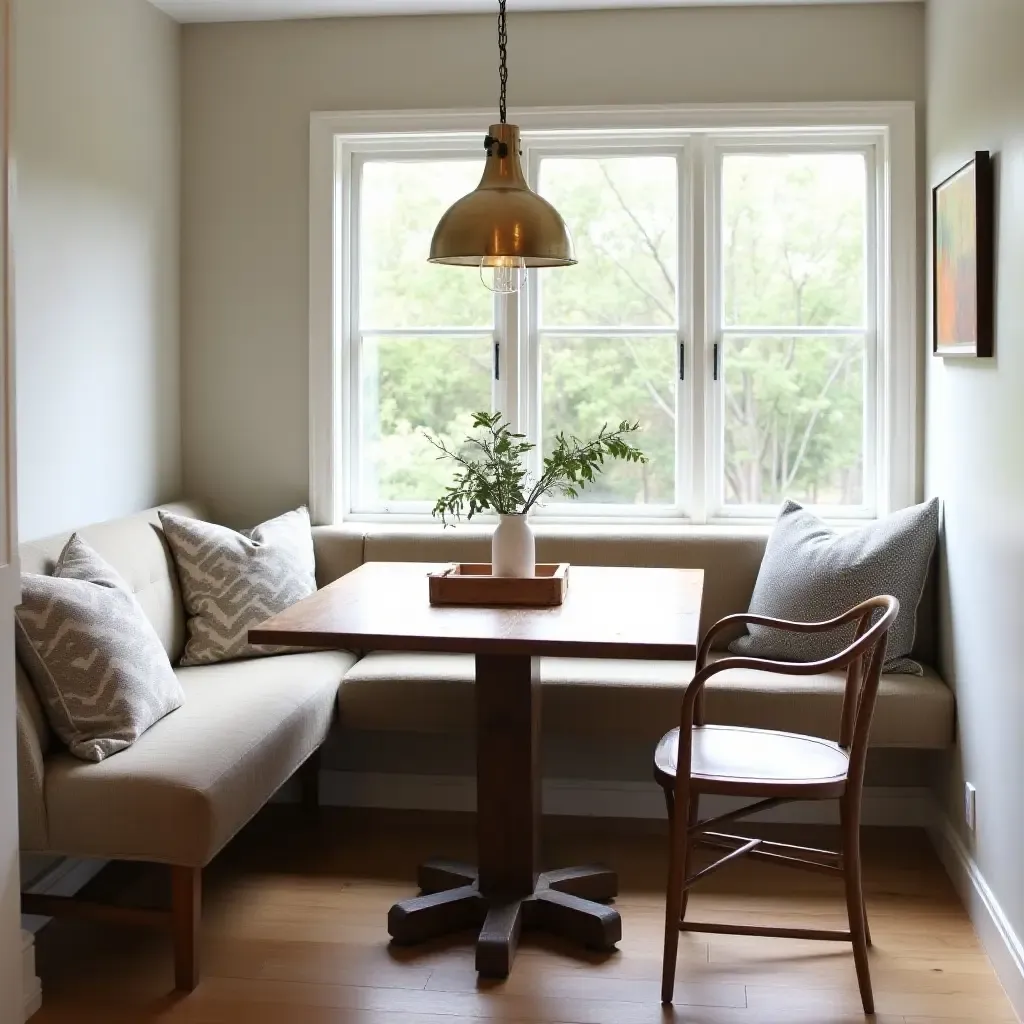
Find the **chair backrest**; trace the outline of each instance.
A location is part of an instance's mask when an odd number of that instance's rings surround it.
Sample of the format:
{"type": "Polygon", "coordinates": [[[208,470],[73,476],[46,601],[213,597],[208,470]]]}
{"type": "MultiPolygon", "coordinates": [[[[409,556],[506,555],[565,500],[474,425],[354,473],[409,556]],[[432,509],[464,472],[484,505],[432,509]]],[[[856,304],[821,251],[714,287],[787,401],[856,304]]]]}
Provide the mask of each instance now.
{"type": "Polygon", "coordinates": [[[838,743],[850,756],[850,777],[860,784],[863,779],[870,728],[885,658],[888,633],[899,612],[899,602],[895,597],[884,595],[866,600],[836,618],[819,622],[791,622],[747,613],[728,617],[718,622],[705,634],[698,652],[697,672],[683,699],[681,744],[692,723],[703,724],[703,692],[706,681],[714,675],[732,668],[750,669],[788,675],[812,675],[842,669],[846,669],[846,682],[838,743]],[[790,632],[807,633],[832,632],[855,623],[854,640],[835,656],[812,662],[786,662],[743,656],[729,656],[708,665],[708,656],[717,632],[732,628],[740,621],[790,632]]]}
{"type": "Polygon", "coordinates": [[[854,642],[837,657],[841,660],[847,658],[846,670],[847,674],[840,728],[839,745],[850,752],[851,777],[856,777],[858,785],[862,782],[866,759],[871,724],[884,664],[889,630],[895,621],[899,611],[899,601],[894,597],[886,595],[869,599],[850,611],[859,614],[854,642]]]}

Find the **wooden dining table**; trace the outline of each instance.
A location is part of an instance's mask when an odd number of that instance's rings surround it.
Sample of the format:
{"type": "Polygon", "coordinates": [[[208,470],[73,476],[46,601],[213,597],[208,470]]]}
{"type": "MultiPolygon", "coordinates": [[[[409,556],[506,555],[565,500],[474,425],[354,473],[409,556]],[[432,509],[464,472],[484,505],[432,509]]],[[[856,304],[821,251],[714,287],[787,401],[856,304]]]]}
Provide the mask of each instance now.
{"type": "Polygon", "coordinates": [[[541,657],[692,660],[696,655],[703,584],[701,569],[571,566],[565,602],[555,608],[432,606],[428,599],[428,574],[447,568],[435,562],[368,562],[250,631],[250,643],[315,648],[461,653],[475,655],[477,771],[477,864],[470,865],[434,859],[419,866],[420,895],[394,904],[388,915],[389,932],[396,943],[411,944],[479,925],[475,965],[482,976],[502,978],[508,976],[523,927],[555,932],[591,949],[609,950],[621,939],[621,918],[609,903],[617,895],[618,879],[612,868],[596,865],[540,870],[540,817],[541,657]]]}

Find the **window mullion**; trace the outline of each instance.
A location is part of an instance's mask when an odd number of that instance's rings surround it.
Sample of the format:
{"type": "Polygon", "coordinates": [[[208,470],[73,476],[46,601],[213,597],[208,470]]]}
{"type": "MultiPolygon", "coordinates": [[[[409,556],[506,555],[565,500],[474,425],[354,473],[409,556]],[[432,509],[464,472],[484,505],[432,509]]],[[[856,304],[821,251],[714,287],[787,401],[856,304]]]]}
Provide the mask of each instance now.
{"type": "MultiPolygon", "coordinates": [[[[543,457],[541,429],[540,302],[540,270],[528,270],[526,288],[520,295],[520,317],[518,334],[519,352],[518,370],[520,377],[520,429],[535,446],[529,457],[528,469],[532,476],[539,479],[543,457]]],[[[529,186],[539,192],[540,153],[526,143],[524,147],[525,165],[529,186]]]]}
{"type": "Polygon", "coordinates": [[[691,264],[690,285],[692,296],[690,317],[692,337],[688,392],[691,406],[687,420],[691,434],[688,450],[692,520],[699,523],[706,522],[710,510],[708,467],[714,464],[710,447],[715,434],[714,406],[709,388],[710,370],[710,332],[713,315],[714,252],[712,227],[714,223],[713,150],[706,138],[696,138],[691,149],[690,182],[687,198],[689,207],[691,264]]]}
{"type": "Polygon", "coordinates": [[[497,303],[494,338],[499,347],[499,379],[494,383],[495,409],[501,411],[506,420],[511,423],[513,430],[522,432],[524,424],[521,408],[522,404],[522,377],[520,369],[520,304],[518,296],[500,296],[497,303]]]}

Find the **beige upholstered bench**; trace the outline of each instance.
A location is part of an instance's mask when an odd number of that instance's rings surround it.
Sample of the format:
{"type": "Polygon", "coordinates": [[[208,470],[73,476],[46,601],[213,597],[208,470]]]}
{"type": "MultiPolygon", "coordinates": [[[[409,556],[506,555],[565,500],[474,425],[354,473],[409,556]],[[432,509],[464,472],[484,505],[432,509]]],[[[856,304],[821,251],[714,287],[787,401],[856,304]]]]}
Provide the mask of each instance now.
{"type": "MultiPolygon", "coordinates": [[[[747,610],[768,535],[767,528],[643,528],[627,533],[606,528],[541,527],[538,531],[538,560],[587,564],[666,566],[705,569],[702,630],[727,614],[747,610]]],[[[693,675],[693,664],[545,658],[541,666],[545,730],[558,736],[587,735],[656,743],[678,716],[682,691],[693,675]]],[[[366,652],[346,676],[339,698],[341,729],[446,734],[465,733],[474,727],[472,656],[366,652]]],[[[707,688],[708,721],[793,731],[834,739],[840,719],[844,682],[841,674],[783,678],[753,671],[731,671],[715,678],[707,688]]],[[[952,692],[929,663],[934,659],[934,598],[930,581],[919,610],[916,655],[926,667],[924,676],[884,675],[870,735],[874,747],[941,749],[953,742],[954,700],[952,692]]],[[[430,531],[355,525],[314,530],[321,586],[365,561],[488,561],[488,532],[482,528],[430,531]]]]}
{"type": "MultiPolygon", "coordinates": [[[[199,920],[201,870],[289,778],[318,751],[331,727],[339,684],[356,659],[348,653],[327,651],[278,656],[176,670],[187,699],[182,707],[155,724],[133,746],[96,764],[79,760],[61,748],[48,727],[39,702],[20,666],[17,671],[17,724],[19,767],[19,818],[22,851],[29,853],[161,863],[172,868],[172,905],[169,911],[114,910],[25,894],[22,908],[28,914],[94,913],[168,928],[174,933],[176,986],[191,989],[199,979],[196,939],[199,920]]],[[[174,568],[152,511],[129,518],[82,529],[79,534],[127,579],[175,664],[184,645],[185,620],[174,568]]],[[[68,538],[68,534],[21,546],[22,570],[48,573],[68,538]]],[[[198,505],[165,506],[186,514],[201,515],[198,505]]]]}

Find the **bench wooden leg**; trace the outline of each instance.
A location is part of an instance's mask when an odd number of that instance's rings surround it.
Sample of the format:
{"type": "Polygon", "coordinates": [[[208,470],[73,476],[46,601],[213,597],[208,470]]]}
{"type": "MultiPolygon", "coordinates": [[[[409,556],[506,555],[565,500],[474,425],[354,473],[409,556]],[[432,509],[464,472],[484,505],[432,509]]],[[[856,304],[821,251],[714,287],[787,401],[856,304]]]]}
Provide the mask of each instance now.
{"type": "Polygon", "coordinates": [[[201,868],[171,866],[172,894],[172,925],[175,973],[175,988],[180,991],[192,992],[199,984],[199,933],[201,914],[201,868]]]}
{"type": "Polygon", "coordinates": [[[317,748],[303,764],[298,771],[301,790],[300,798],[302,807],[307,810],[314,811],[319,808],[319,791],[321,760],[321,748],[317,748]]]}

